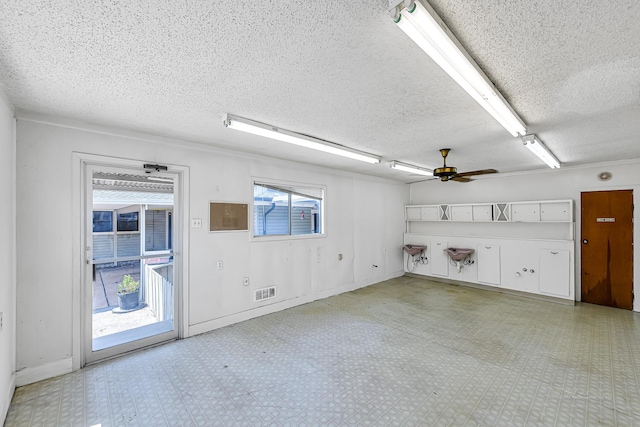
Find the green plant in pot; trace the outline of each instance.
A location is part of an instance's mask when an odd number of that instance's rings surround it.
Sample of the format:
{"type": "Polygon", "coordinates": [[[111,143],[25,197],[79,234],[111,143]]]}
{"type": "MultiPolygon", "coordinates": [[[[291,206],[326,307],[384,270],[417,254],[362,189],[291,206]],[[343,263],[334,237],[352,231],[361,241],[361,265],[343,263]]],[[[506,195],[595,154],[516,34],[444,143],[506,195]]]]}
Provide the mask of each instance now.
{"type": "Polygon", "coordinates": [[[120,310],[131,310],[135,309],[138,305],[139,299],[139,281],[135,281],[130,275],[125,275],[122,282],[118,284],[118,296],[119,306],[120,310]]]}

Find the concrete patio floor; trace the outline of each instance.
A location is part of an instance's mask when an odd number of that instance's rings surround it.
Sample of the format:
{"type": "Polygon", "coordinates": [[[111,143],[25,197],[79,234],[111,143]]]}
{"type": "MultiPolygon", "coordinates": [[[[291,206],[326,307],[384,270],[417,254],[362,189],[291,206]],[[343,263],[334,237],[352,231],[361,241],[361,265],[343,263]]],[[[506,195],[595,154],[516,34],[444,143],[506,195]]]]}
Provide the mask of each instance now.
{"type": "Polygon", "coordinates": [[[140,281],[140,267],[137,265],[130,265],[128,266],[108,267],[96,268],[95,277],[93,284],[93,312],[100,311],[104,309],[111,308],[118,306],[118,296],[117,298],[118,285],[126,274],[131,275],[134,280],[140,281]]]}
{"type": "Polygon", "coordinates": [[[144,304],[139,310],[124,313],[113,313],[112,309],[118,307],[118,284],[122,282],[123,277],[128,274],[136,281],[140,280],[140,269],[136,264],[127,266],[105,267],[96,269],[95,278],[93,285],[93,295],[92,338],[97,338],[139,327],[157,323],[158,321],[151,309],[144,304]]]}

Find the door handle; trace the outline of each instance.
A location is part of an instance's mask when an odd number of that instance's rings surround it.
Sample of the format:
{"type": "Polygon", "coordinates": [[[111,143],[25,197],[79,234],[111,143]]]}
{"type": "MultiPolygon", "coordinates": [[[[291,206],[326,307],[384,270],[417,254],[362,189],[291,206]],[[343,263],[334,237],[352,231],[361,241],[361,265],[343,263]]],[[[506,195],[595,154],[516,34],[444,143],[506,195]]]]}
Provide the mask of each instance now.
{"type": "Polygon", "coordinates": [[[583,244],[587,244],[588,242],[588,240],[587,239],[583,239],[583,244]]]}

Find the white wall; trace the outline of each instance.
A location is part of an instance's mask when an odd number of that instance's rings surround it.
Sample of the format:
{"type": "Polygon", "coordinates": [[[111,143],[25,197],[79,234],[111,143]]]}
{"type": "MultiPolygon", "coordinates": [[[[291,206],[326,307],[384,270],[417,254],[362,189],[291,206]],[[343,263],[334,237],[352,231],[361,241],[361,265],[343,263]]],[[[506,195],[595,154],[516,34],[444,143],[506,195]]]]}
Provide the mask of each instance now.
{"type": "Polygon", "coordinates": [[[16,284],[15,271],[15,192],[16,185],[15,176],[15,122],[13,108],[4,94],[0,91],[0,237],[0,310],[3,314],[3,327],[0,333],[0,426],[4,422],[15,385],[16,324],[15,319],[15,288],[16,284]]]}
{"type": "MultiPolygon", "coordinates": [[[[586,191],[594,191],[628,189],[634,190],[634,204],[640,204],[640,159],[626,161],[591,165],[583,167],[570,167],[553,170],[547,169],[527,173],[501,174],[484,177],[468,183],[429,181],[411,185],[410,196],[411,204],[451,204],[460,203],[568,199],[574,199],[576,224],[575,235],[576,297],[580,299],[580,258],[581,254],[580,235],[580,193],[586,191]],[[610,181],[602,182],[597,179],[597,173],[609,170],[613,176],[610,181]]],[[[511,234],[527,238],[568,238],[563,235],[567,229],[566,224],[518,224],[514,223],[470,224],[437,223],[440,228],[439,234],[476,235],[507,237],[511,234]]],[[[640,295],[640,251],[634,251],[634,294],[640,295]]],[[[640,234],[640,208],[634,211],[634,240],[638,241],[640,234]]],[[[640,311],[640,298],[636,298],[633,311],[640,311]]]]}
{"type": "Polygon", "coordinates": [[[202,218],[204,225],[208,220],[208,201],[250,202],[253,196],[252,177],[326,185],[326,237],[277,241],[252,241],[248,233],[209,233],[206,227],[190,230],[189,241],[188,334],[200,333],[230,323],[404,274],[401,250],[404,227],[403,207],[409,200],[408,186],[387,180],[192,144],[178,144],[173,141],[111,129],[102,129],[98,132],[42,123],[32,117],[19,117],[17,127],[18,187],[17,210],[18,333],[17,354],[17,369],[40,373],[27,376],[32,380],[59,373],[71,357],[75,367],[79,357],[75,343],[80,339],[73,307],[79,289],[74,289],[73,282],[79,282],[80,271],[75,271],[72,253],[79,250],[80,239],[74,240],[73,235],[79,235],[80,225],[73,222],[73,172],[74,152],[112,156],[188,167],[190,180],[189,218],[202,218]],[[251,290],[272,285],[278,286],[278,297],[265,308],[253,302],[251,290]],[[216,270],[216,260],[224,261],[224,270],[216,270]],[[243,287],[242,279],[250,276],[250,287],[243,287]],[[343,261],[338,261],[338,253],[343,253],[343,261]]]}

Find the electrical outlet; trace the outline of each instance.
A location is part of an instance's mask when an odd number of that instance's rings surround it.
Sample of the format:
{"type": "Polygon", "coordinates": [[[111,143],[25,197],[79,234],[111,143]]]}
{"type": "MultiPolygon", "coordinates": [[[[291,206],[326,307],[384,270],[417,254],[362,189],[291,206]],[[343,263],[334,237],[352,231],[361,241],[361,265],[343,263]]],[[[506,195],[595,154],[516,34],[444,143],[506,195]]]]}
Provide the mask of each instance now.
{"type": "Polygon", "coordinates": [[[222,260],[218,260],[217,263],[217,268],[218,270],[222,270],[223,268],[223,262],[222,260]]]}
{"type": "Polygon", "coordinates": [[[192,218],[191,221],[191,227],[194,228],[201,228],[202,226],[202,220],[198,218],[192,218]]]}
{"type": "Polygon", "coordinates": [[[0,331],[2,331],[3,327],[3,312],[0,312],[0,331]]]}
{"type": "Polygon", "coordinates": [[[243,286],[249,286],[249,277],[244,277],[243,280],[243,286]]]}

